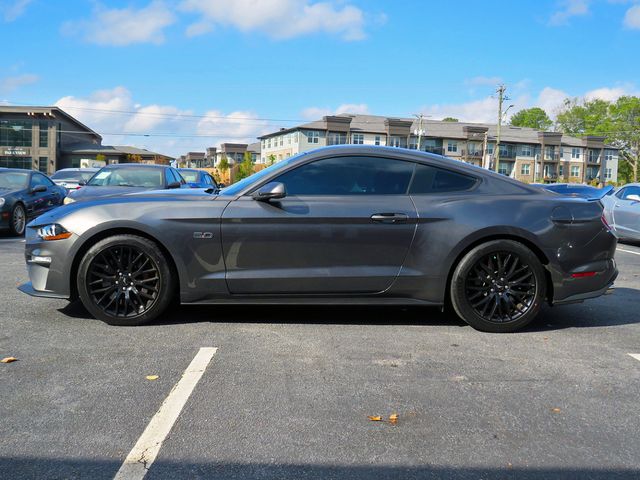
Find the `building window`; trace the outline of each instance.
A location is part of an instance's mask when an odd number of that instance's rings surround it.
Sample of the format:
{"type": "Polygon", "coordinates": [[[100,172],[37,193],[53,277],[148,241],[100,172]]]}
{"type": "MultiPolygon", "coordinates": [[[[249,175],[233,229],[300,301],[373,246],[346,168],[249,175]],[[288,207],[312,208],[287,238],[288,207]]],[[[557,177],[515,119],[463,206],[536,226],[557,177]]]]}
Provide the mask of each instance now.
{"type": "Polygon", "coordinates": [[[498,169],[498,173],[505,175],[509,175],[510,171],[509,172],[509,167],[508,165],[504,163],[500,163],[498,169]]]}
{"type": "Polygon", "coordinates": [[[347,142],[347,137],[346,133],[333,132],[329,132],[327,135],[327,145],[337,145],[346,144],[347,142]]]}
{"type": "Polygon", "coordinates": [[[522,164],[521,167],[521,175],[530,175],[530,164],[522,164]]]}
{"type": "Polygon", "coordinates": [[[317,131],[308,131],[306,135],[307,135],[307,139],[308,143],[314,144],[318,144],[319,142],[319,132],[317,131]]]}
{"type": "Polygon", "coordinates": [[[42,147],[48,147],[49,144],[48,139],[48,123],[46,122],[39,122],[39,146],[42,147]]]}
{"type": "Polygon", "coordinates": [[[32,162],[32,158],[30,157],[4,156],[0,156],[0,167],[10,168],[29,169],[29,170],[33,168],[32,162]]]}
{"type": "Polygon", "coordinates": [[[389,146],[395,147],[406,148],[407,144],[407,142],[406,137],[396,136],[391,136],[389,139],[389,146]]]}
{"type": "Polygon", "coordinates": [[[613,161],[614,152],[611,150],[605,150],[605,161],[609,162],[612,161],[613,161]]]}
{"type": "Polygon", "coordinates": [[[267,148],[271,148],[271,139],[270,137],[267,141],[267,148]]]}
{"type": "Polygon", "coordinates": [[[284,136],[280,136],[279,139],[279,145],[282,146],[283,146],[284,142],[284,136]]]}
{"type": "Polygon", "coordinates": [[[607,180],[611,180],[612,176],[612,169],[610,168],[606,168],[605,171],[605,179],[607,180]]]}
{"type": "MultiPolygon", "coordinates": [[[[571,157],[573,159],[580,159],[581,157],[581,153],[580,148],[572,148],[572,152],[571,157]]],[[[572,168],[573,170],[573,167],[572,168]]]]}
{"type": "Polygon", "coordinates": [[[591,149],[590,151],[589,149],[589,161],[593,163],[595,163],[599,162],[599,152],[595,150],[591,149]]]}
{"type": "Polygon", "coordinates": [[[4,121],[0,121],[0,146],[19,147],[32,147],[32,121],[2,120],[4,121]]]}
{"type": "Polygon", "coordinates": [[[381,145],[381,137],[379,136],[375,136],[375,139],[374,144],[378,146],[381,145]]]}
{"type": "Polygon", "coordinates": [[[295,132],[293,135],[293,141],[294,143],[298,143],[298,132],[295,132]]]}
{"type": "Polygon", "coordinates": [[[357,133],[352,135],[352,143],[355,144],[361,145],[364,144],[364,135],[359,133],[357,133]]]}
{"type": "Polygon", "coordinates": [[[570,170],[571,176],[572,177],[579,177],[580,173],[580,168],[581,167],[573,165],[575,166],[571,166],[571,172],[570,170]]]}
{"type": "Polygon", "coordinates": [[[447,152],[457,152],[458,150],[457,146],[457,142],[453,142],[449,141],[447,144],[447,152]]]}
{"type": "Polygon", "coordinates": [[[490,156],[491,155],[494,153],[494,144],[488,144],[487,147],[487,152],[490,156]]]}
{"type": "Polygon", "coordinates": [[[532,149],[530,145],[522,145],[521,150],[521,154],[522,156],[531,157],[532,155],[532,149]]]}
{"type": "Polygon", "coordinates": [[[40,172],[47,173],[48,163],[48,157],[39,157],[39,159],[38,168],[40,172]]]}
{"type": "Polygon", "coordinates": [[[564,167],[561,163],[558,167],[559,176],[564,176],[564,167]]]}
{"type": "Polygon", "coordinates": [[[290,145],[291,145],[292,141],[292,136],[293,135],[289,134],[287,136],[287,144],[290,145]]]}

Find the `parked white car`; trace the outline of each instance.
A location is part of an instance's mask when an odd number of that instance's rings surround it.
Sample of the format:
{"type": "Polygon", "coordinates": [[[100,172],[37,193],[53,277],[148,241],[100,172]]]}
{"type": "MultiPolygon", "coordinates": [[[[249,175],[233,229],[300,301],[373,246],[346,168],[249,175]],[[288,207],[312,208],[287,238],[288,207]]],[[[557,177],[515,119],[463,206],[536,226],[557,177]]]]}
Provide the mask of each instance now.
{"type": "Polygon", "coordinates": [[[640,183],[631,183],[618,188],[613,195],[606,196],[601,200],[605,208],[605,217],[616,234],[621,239],[640,240],[640,183]]]}
{"type": "Polygon", "coordinates": [[[99,169],[97,168],[68,168],[59,170],[52,176],[50,178],[58,185],[65,187],[69,193],[70,191],[79,189],[82,185],[86,184],[89,180],[99,169]]]}

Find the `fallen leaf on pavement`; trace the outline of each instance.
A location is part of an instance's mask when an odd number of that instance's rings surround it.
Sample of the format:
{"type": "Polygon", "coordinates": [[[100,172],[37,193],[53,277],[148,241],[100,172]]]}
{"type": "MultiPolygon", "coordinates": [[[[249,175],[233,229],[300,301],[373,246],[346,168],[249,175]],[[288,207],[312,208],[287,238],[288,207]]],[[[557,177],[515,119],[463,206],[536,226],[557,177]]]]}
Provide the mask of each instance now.
{"type": "Polygon", "coordinates": [[[145,377],[147,378],[145,379],[150,380],[156,380],[160,377],[157,375],[149,375],[145,377]]]}
{"type": "Polygon", "coordinates": [[[1,360],[0,359],[0,363],[11,363],[17,361],[17,358],[13,357],[6,357],[1,360]]]}
{"type": "Polygon", "coordinates": [[[560,413],[561,411],[561,409],[556,407],[557,408],[552,408],[552,412],[555,413],[560,413]]]}
{"type": "Polygon", "coordinates": [[[397,424],[398,418],[398,414],[396,413],[394,413],[390,415],[389,420],[391,424],[397,424]]]}
{"type": "Polygon", "coordinates": [[[382,417],[380,416],[368,416],[368,419],[371,421],[382,421],[382,417]]]}

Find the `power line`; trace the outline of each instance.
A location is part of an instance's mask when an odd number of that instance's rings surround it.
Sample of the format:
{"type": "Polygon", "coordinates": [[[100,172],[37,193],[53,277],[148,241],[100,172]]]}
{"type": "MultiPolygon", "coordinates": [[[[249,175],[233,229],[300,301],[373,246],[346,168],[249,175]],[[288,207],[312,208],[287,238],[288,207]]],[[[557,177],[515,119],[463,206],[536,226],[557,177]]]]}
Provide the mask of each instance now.
{"type": "MultiPolygon", "coordinates": [[[[204,134],[182,134],[175,132],[144,133],[130,132],[121,132],[115,133],[107,132],[105,133],[100,133],[99,136],[109,135],[112,136],[126,136],[149,137],[165,137],[188,138],[223,138],[244,139],[252,136],[237,136],[220,133],[204,134]]],[[[56,133],[63,133],[75,135],[84,135],[95,136],[97,134],[92,132],[85,132],[70,130],[56,130],[56,133]]],[[[16,130],[12,127],[6,127],[0,126],[0,130],[11,130],[16,132],[21,130],[16,130]]],[[[24,128],[23,131],[33,131],[29,128],[24,128]]]]}

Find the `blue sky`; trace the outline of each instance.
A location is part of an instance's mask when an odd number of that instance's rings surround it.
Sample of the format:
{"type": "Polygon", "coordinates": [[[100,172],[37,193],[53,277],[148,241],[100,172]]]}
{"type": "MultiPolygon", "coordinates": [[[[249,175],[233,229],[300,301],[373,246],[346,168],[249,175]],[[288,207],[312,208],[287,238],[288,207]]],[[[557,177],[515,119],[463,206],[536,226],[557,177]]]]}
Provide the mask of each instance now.
{"type": "Polygon", "coordinates": [[[175,155],[228,141],[252,140],[257,135],[329,113],[344,112],[405,116],[420,112],[439,118],[450,115],[469,121],[493,121],[497,102],[491,96],[498,82],[505,82],[515,109],[538,105],[553,113],[567,96],[613,99],[622,94],[637,94],[640,89],[640,1],[626,0],[411,1],[353,0],[166,0],[96,1],[0,0],[0,40],[4,46],[0,76],[0,101],[19,104],[58,104],[105,136],[105,143],[136,145],[175,155]]]}

